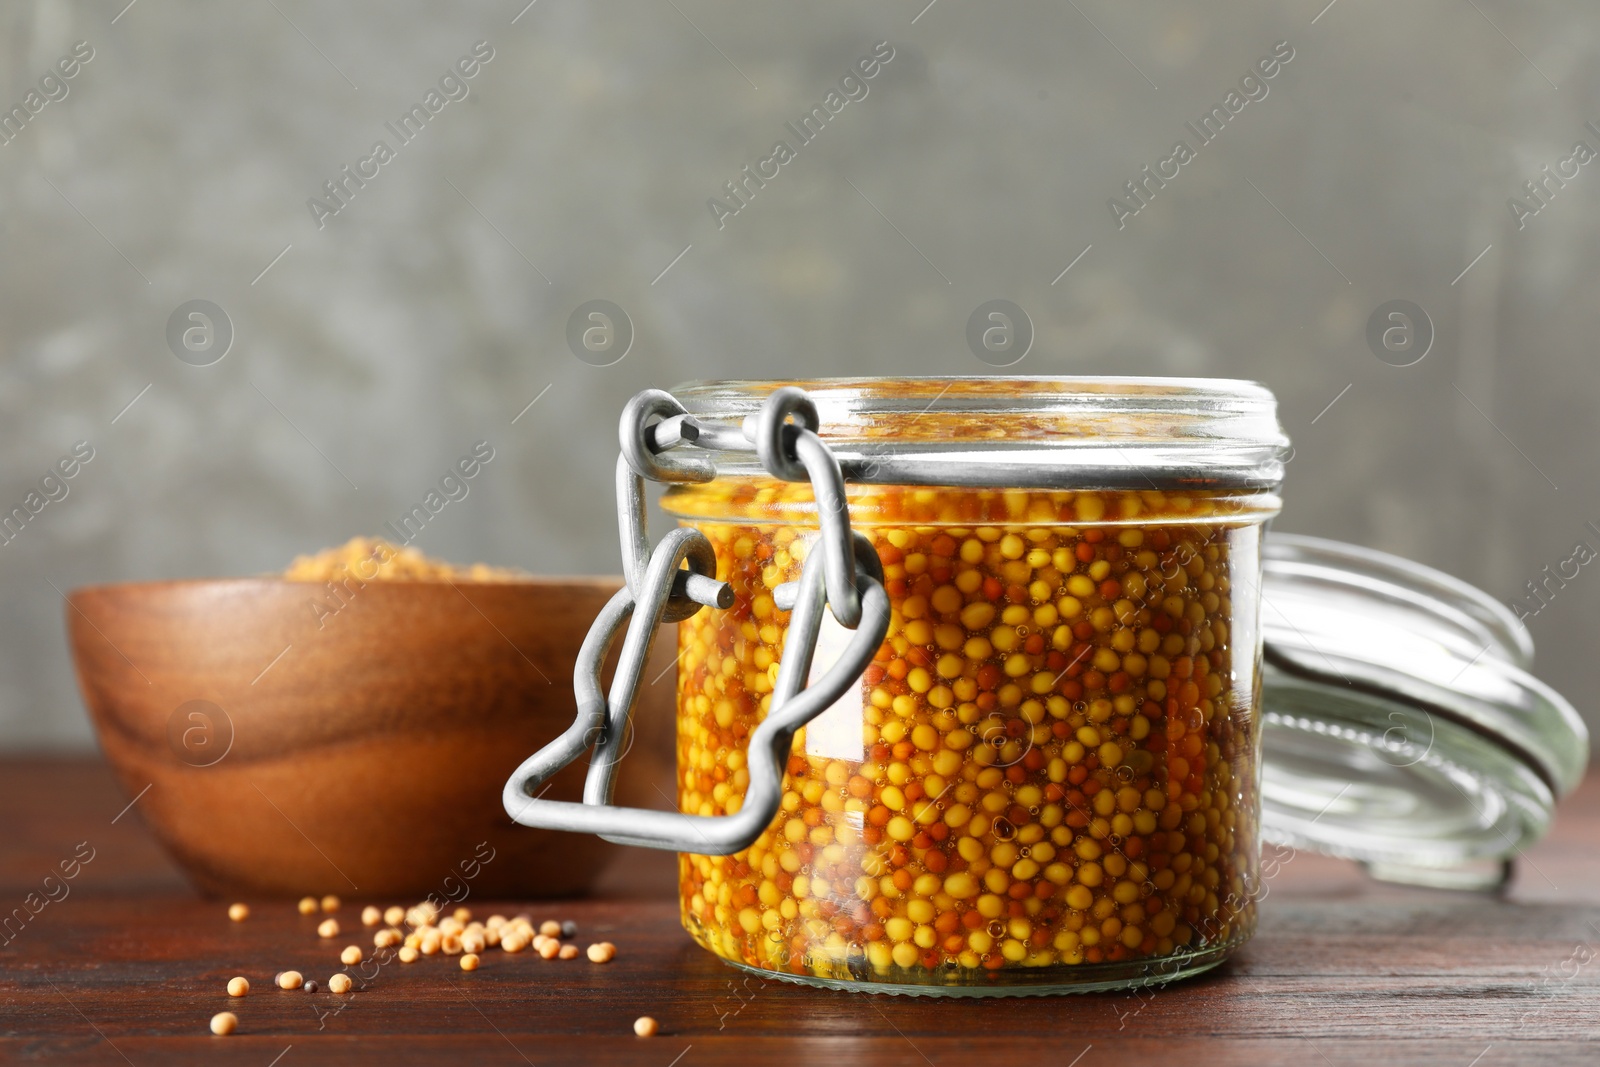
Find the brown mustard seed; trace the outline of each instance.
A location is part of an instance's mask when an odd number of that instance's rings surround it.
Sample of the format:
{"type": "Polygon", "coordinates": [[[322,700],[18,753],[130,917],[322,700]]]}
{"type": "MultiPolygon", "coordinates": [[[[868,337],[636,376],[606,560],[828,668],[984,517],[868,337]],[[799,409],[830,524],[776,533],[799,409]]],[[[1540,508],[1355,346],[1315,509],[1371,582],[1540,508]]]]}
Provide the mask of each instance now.
{"type": "Polygon", "coordinates": [[[304,988],[305,992],[313,994],[319,991],[320,987],[318,983],[314,980],[307,980],[304,984],[304,988]]]}
{"type": "Polygon", "coordinates": [[[326,939],[336,937],[340,931],[339,922],[335,919],[330,918],[323,921],[318,927],[317,931],[319,936],[326,939]]]}
{"type": "Polygon", "coordinates": [[[479,968],[480,958],[476,953],[466,953],[460,958],[459,965],[463,971],[473,971],[479,968]]]}
{"type": "Polygon", "coordinates": [[[640,1037],[653,1037],[659,1032],[659,1024],[654,1018],[647,1016],[639,1017],[634,1023],[633,1027],[635,1034],[640,1037]]]}
{"type": "Polygon", "coordinates": [[[328,988],[333,994],[347,994],[351,989],[353,984],[352,979],[346,974],[341,972],[335,974],[329,979],[328,988]]]}
{"type": "Polygon", "coordinates": [[[352,966],[360,963],[364,956],[362,949],[356,945],[349,945],[341,953],[340,959],[343,964],[347,966],[352,966]]]}
{"type": "Polygon", "coordinates": [[[235,922],[241,922],[248,918],[249,914],[249,907],[243,903],[235,903],[230,905],[227,912],[229,919],[235,922]]]}
{"type": "Polygon", "coordinates": [[[236,998],[245,996],[248,994],[250,987],[248,980],[241,976],[230,979],[227,985],[227,991],[229,995],[236,998]]]}
{"type": "Polygon", "coordinates": [[[279,988],[286,990],[292,990],[300,988],[303,983],[303,977],[299,971],[289,970],[279,974],[276,981],[279,988]]]}
{"type": "Polygon", "coordinates": [[[313,897],[308,896],[301,899],[298,904],[298,910],[301,915],[308,915],[316,913],[319,907],[317,900],[313,897]]]}
{"type": "Polygon", "coordinates": [[[337,911],[341,906],[341,902],[339,897],[332,894],[322,896],[320,903],[322,911],[331,913],[337,911]]]}
{"type": "Polygon", "coordinates": [[[362,910],[361,917],[362,924],[369,927],[378,925],[383,920],[383,914],[381,910],[375,906],[369,905],[362,910]]]}
{"type": "Polygon", "coordinates": [[[399,960],[403,963],[410,963],[414,962],[418,959],[419,955],[417,948],[407,945],[401,948],[398,953],[399,960]]]}
{"type": "Polygon", "coordinates": [[[238,1025],[237,1016],[231,1012],[221,1012],[213,1016],[209,1025],[212,1033],[219,1036],[225,1036],[235,1032],[238,1025]]]}
{"type": "Polygon", "coordinates": [[[563,960],[575,959],[580,955],[580,951],[577,946],[568,944],[561,946],[558,953],[558,957],[563,960]]]}

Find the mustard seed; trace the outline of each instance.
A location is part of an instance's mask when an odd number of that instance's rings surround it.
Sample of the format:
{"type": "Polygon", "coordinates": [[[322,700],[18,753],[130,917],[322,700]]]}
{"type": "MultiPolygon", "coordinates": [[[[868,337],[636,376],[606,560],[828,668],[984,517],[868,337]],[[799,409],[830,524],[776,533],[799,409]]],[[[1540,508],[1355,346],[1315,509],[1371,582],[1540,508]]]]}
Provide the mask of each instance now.
{"type": "Polygon", "coordinates": [[[538,931],[541,935],[548,937],[560,937],[562,932],[561,923],[553,920],[547,920],[540,924],[538,931]]]}
{"type": "Polygon", "coordinates": [[[460,944],[463,951],[467,953],[482,953],[487,946],[487,940],[484,933],[469,929],[460,936],[460,944]]]}
{"type": "Polygon", "coordinates": [[[457,955],[462,953],[463,949],[462,940],[458,934],[452,932],[443,934],[440,941],[440,948],[445,955],[457,955]]]}
{"type": "Polygon", "coordinates": [[[423,937],[419,947],[423,955],[433,955],[439,952],[443,936],[436,931],[429,930],[423,937]]]}
{"type": "Polygon", "coordinates": [[[319,906],[317,901],[314,897],[307,896],[300,900],[298,906],[298,910],[301,915],[308,915],[316,913],[319,906]]]}
{"type": "Polygon", "coordinates": [[[513,954],[521,952],[527,948],[529,943],[519,932],[513,931],[502,935],[499,947],[504,951],[513,954]]]}
{"type": "Polygon", "coordinates": [[[559,954],[560,944],[555,939],[547,939],[538,947],[538,953],[542,958],[548,960],[554,958],[559,954]]]}
{"type": "Polygon", "coordinates": [[[376,926],[383,920],[383,914],[381,910],[375,906],[369,905],[363,909],[361,916],[361,920],[364,926],[376,926]]]}
{"type": "Polygon", "coordinates": [[[336,919],[329,918],[323,921],[318,927],[317,931],[319,936],[326,939],[336,937],[340,931],[339,925],[336,919]]]}
{"type": "Polygon", "coordinates": [[[300,988],[303,983],[303,977],[299,971],[289,970],[279,974],[277,978],[277,985],[283,990],[292,990],[300,988]]]}
{"type": "Polygon", "coordinates": [[[466,953],[460,958],[459,965],[463,971],[473,971],[479,968],[480,957],[475,953],[466,953]]]}
{"type": "Polygon", "coordinates": [[[249,909],[247,905],[243,903],[234,903],[228,907],[228,917],[235,922],[241,922],[248,918],[249,914],[249,909]]]}
{"type": "Polygon", "coordinates": [[[346,994],[351,990],[353,983],[351,979],[347,974],[341,972],[335,974],[329,979],[328,988],[333,994],[346,994]]]}
{"type": "Polygon", "coordinates": [[[238,1025],[237,1016],[231,1012],[222,1012],[213,1016],[210,1022],[210,1029],[213,1034],[220,1036],[225,1036],[235,1032],[238,1025]]]}
{"type": "Polygon", "coordinates": [[[390,947],[399,942],[401,938],[399,932],[393,929],[387,928],[376,932],[373,939],[374,947],[380,948],[390,947]]]}
{"type": "Polygon", "coordinates": [[[603,942],[590,945],[587,950],[587,958],[594,963],[607,963],[615,956],[615,948],[608,943],[603,942]]]}
{"type": "Polygon", "coordinates": [[[399,960],[403,963],[411,963],[416,961],[419,956],[418,948],[408,945],[401,947],[398,953],[399,960]]]}
{"type": "Polygon", "coordinates": [[[308,993],[313,994],[319,991],[320,987],[318,983],[314,980],[307,980],[304,984],[304,990],[308,993]]]}
{"type": "Polygon", "coordinates": [[[362,949],[356,945],[351,945],[342,950],[340,958],[342,963],[347,966],[352,966],[361,962],[364,955],[362,949]]]}
{"type": "Polygon", "coordinates": [[[248,994],[250,988],[248,980],[242,976],[230,979],[227,985],[227,991],[229,995],[236,998],[244,996],[248,994]]]}
{"type": "Polygon", "coordinates": [[[505,916],[498,914],[490,916],[486,923],[487,928],[492,929],[498,928],[507,924],[508,920],[505,916]]]}
{"type": "Polygon", "coordinates": [[[470,909],[464,906],[456,908],[453,913],[453,918],[460,923],[465,924],[471,921],[472,914],[470,909]]]}
{"type": "Polygon", "coordinates": [[[383,912],[383,921],[388,925],[392,927],[397,927],[401,926],[405,919],[406,913],[405,909],[399,906],[391,906],[383,912]]]}
{"type": "Polygon", "coordinates": [[[338,910],[341,906],[340,897],[330,894],[322,897],[320,904],[322,911],[331,913],[338,910]]]}
{"type": "Polygon", "coordinates": [[[578,924],[573,920],[568,919],[561,923],[561,936],[566,939],[574,938],[578,933],[579,929],[578,924]]]}
{"type": "Polygon", "coordinates": [[[563,960],[576,959],[580,954],[579,949],[574,945],[569,944],[561,946],[558,953],[558,957],[563,960]]]}
{"type": "Polygon", "coordinates": [[[653,1018],[646,1015],[635,1020],[633,1027],[637,1037],[653,1037],[659,1032],[659,1023],[653,1018]]]}

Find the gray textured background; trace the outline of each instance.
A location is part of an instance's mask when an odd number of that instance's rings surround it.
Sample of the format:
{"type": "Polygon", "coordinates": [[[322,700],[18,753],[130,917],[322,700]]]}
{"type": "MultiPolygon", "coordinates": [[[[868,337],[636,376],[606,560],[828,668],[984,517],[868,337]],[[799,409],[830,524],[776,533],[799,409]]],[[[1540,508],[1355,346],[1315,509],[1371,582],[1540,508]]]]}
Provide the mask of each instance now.
{"type": "MultiPolygon", "coordinates": [[[[963,339],[974,306],[1004,296],[1029,311],[1038,336],[1019,372],[1235,375],[1269,383],[1296,448],[1280,527],[1379,546],[1448,569],[1509,600],[1600,519],[1596,429],[1600,164],[1585,167],[1520,233],[1505,202],[1600,121],[1599,9],[1578,3],[1455,0],[1229,3],[804,4],[522,2],[366,3],[37,0],[0,7],[0,99],[9,108],[79,39],[96,55],[0,154],[0,500],[8,509],[79,438],[92,442],[96,458],[0,555],[0,746],[30,748],[91,744],[62,641],[60,590],[85,582],[261,572],[400,515],[477,439],[492,441],[498,456],[419,539],[426,552],[555,572],[617,569],[610,477],[616,412],[637,388],[713,376],[984,373],[963,339]],[[719,232],[705,203],[881,39],[896,57],[796,160],[719,232]],[[1121,232],[1106,203],[1282,39],[1296,58],[1121,232]],[[495,58],[320,232],[305,204],[481,39],[495,58]],[[1363,340],[1368,315],[1396,297],[1425,307],[1438,331],[1430,354],[1408,369],[1380,363],[1363,340]],[[623,362],[596,369],[567,351],[567,315],[595,297],[626,308],[638,336],[623,362]],[[167,350],[167,316],[196,297],[219,303],[237,332],[226,359],[193,368],[167,350]]],[[[1600,577],[1586,570],[1530,623],[1546,676],[1591,714],[1600,577]]]]}

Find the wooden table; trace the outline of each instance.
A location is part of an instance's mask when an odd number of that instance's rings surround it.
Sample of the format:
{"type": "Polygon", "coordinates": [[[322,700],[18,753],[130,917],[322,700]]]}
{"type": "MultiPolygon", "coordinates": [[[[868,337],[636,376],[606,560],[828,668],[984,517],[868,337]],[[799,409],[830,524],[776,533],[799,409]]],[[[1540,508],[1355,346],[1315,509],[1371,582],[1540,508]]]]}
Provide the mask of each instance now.
{"type": "MultiPolygon", "coordinates": [[[[579,922],[579,944],[604,938],[619,945],[619,958],[604,966],[490,952],[470,975],[442,956],[383,967],[368,991],[347,997],[275,990],[272,975],[291,966],[325,982],[348,938],[319,943],[315,923],[284,902],[256,902],[250,920],[232,924],[221,903],[198,898],[160,852],[101,764],[91,761],[0,762],[0,914],[20,905],[82,841],[94,852],[63,899],[48,904],[0,950],[0,1063],[170,1064],[217,1063],[293,1067],[314,1063],[635,1064],[657,1067],[883,1064],[1047,1064],[1053,1067],[1149,1064],[1429,1064],[1476,1067],[1513,1063],[1595,1064],[1600,1056],[1600,776],[1567,801],[1551,837],[1529,851],[1504,899],[1379,886],[1350,864],[1304,854],[1279,857],[1257,937],[1232,962],[1206,976],[1143,994],[990,1000],[936,1000],[841,994],[744,979],[692,944],[677,924],[671,857],[629,852],[599,899],[542,905],[469,901],[482,914],[505,909],[579,922]],[[211,1014],[230,1008],[241,1018],[238,1034],[218,1039],[206,1030],[211,1014]],[[633,1037],[630,1023],[648,1012],[663,1028],[652,1040],[633,1037]],[[237,973],[252,980],[252,995],[232,1002],[223,987],[237,973]]],[[[359,930],[359,900],[349,900],[339,918],[359,930]]]]}

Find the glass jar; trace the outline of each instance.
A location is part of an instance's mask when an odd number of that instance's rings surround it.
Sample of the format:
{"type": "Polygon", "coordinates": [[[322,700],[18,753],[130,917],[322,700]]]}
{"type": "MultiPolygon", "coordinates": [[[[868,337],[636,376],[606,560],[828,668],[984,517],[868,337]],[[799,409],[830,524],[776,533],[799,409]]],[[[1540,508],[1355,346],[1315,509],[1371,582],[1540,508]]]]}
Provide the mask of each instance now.
{"type": "Polygon", "coordinates": [[[1286,446],[1270,392],[1254,383],[1209,380],[1007,378],[704,383],[638,394],[624,410],[617,478],[626,583],[592,625],[574,668],[575,723],[521,764],[503,790],[507,816],[524,825],[598,834],[613,842],[679,851],[683,924],[698,942],[730,964],[772,977],[838,988],[919,994],[1015,995],[1096,990],[1163,982],[1218,965],[1250,937],[1267,887],[1260,842],[1350,857],[1384,880],[1463,889],[1495,890],[1585,772],[1588,733],[1573,706],[1532,674],[1532,642],[1516,616],[1482,591],[1417,563],[1325,539],[1263,534],[1276,512],[1286,446]],[[658,623],[679,621],[676,812],[613,806],[614,778],[658,623]],[[645,532],[644,479],[673,483],[661,502],[681,523],[652,549],[645,532]],[[565,765],[589,757],[583,803],[542,799],[541,786],[565,765]],[[609,694],[601,691],[602,664],[622,630],[627,632],[609,694]]]}
{"type": "MultiPolygon", "coordinates": [[[[858,685],[794,737],[778,816],[749,849],[729,856],[681,855],[682,922],[700,944],[734,965],[818,984],[918,993],[1013,993],[1112,988],[1193,974],[1222,961],[1254,932],[1260,820],[1261,539],[1264,523],[1278,511],[1284,439],[1267,389],[1228,380],[1017,379],[800,381],[846,474],[849,521],[877,549],[892,610],[889,634],[858,685]],[[896,480],[913,471],[917,484],[878,484],[881,457],[893,454],[896,480]]],[[[679,624],[678,808],[709,817],[739,810],[749,778],[744,752],[770,701],[787,630],[774,590],[797,577],[819,529],[811,485],[773,480],[749,455],[717,453],[717,480],[671,487],[662,507],[705,535],[737,600],[729,611],[703,611],[679,624]]],[[[697,421],[739,425],[780,382],[696,384],[673,392],[697,421]]],[[[826,621],[811,676],[826,670],[846,631],[826,621]]]]}

